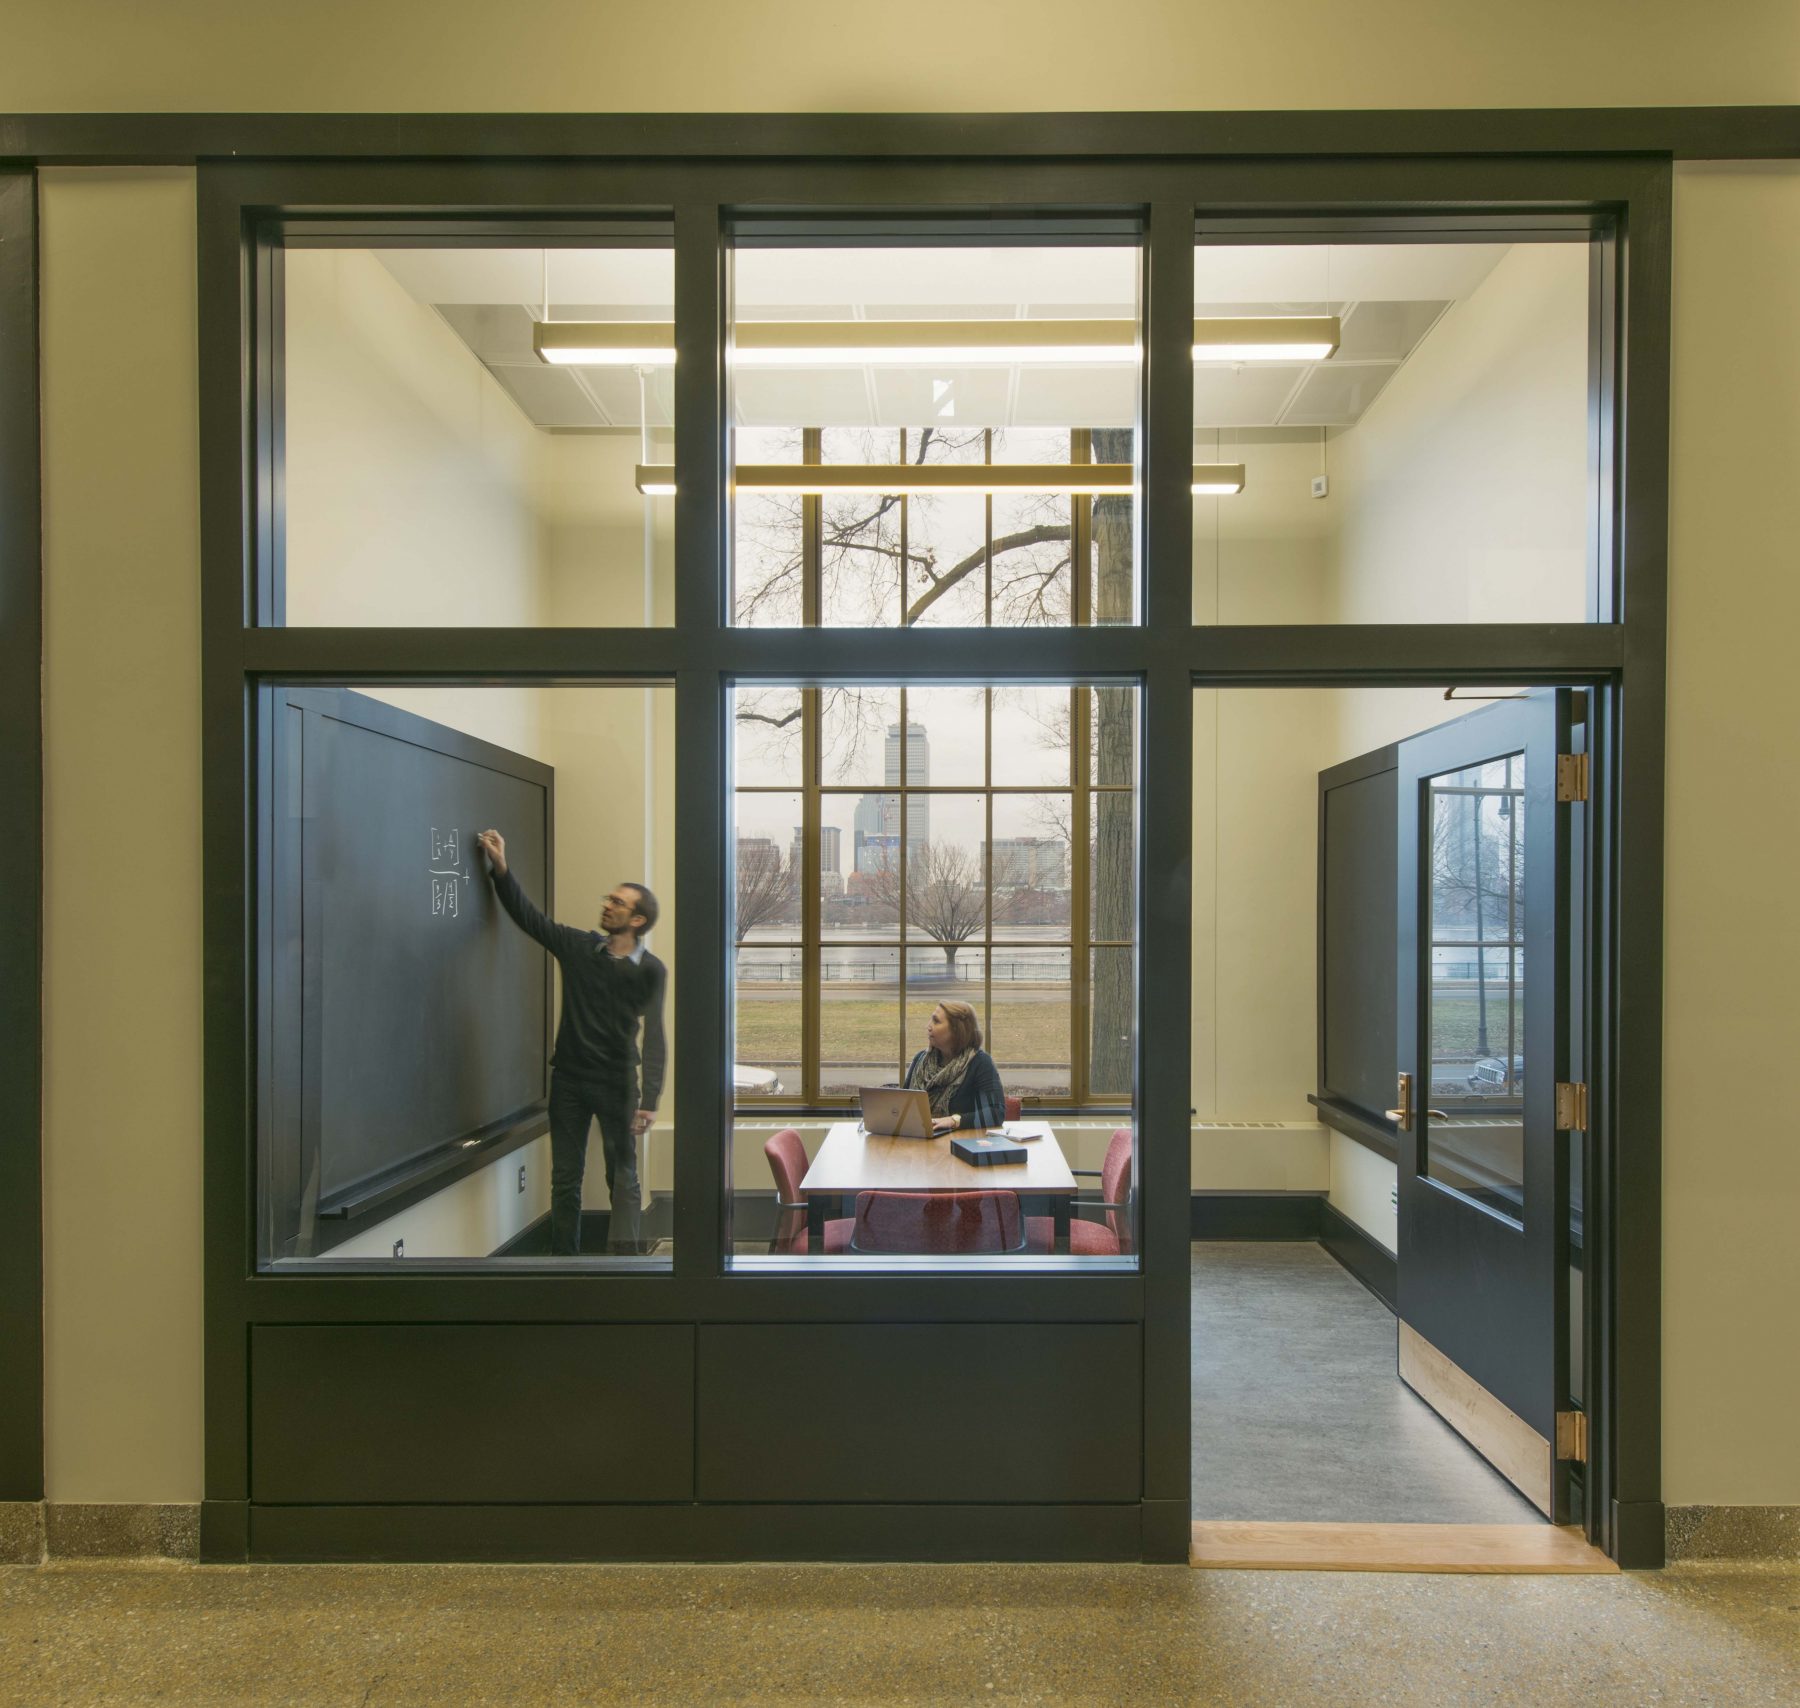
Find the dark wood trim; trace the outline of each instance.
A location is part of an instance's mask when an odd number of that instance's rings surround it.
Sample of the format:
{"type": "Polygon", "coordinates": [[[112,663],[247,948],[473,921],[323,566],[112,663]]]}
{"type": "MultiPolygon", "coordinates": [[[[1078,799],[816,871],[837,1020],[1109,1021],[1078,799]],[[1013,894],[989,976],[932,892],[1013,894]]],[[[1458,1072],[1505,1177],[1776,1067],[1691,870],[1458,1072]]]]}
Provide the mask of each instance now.
{"type": "MultiPolygon", "coordinates": [[[[1637,168],[1619,249],[1620,391],[1616,560],[1624,607],[1626,656],[1619,680],[1602,696],[1601,752],[1591,759],[1600,804],[1589,811],[1606,849],[1606,919],[1600,931],[1609,968],[1590,1101],[1597,1100],[1589,1142],[1588,1221],[1605,1223],[1606,1245],[1589,1245],[1589,1281],[1599,1295],[1590,1318],[1598,1333],[1589,1417],[1602,1441],[1589,1463],[1590,1485],[1611,1513],[1661,1512],[1662,1376],[1663,861],[1668,549],[1672,170],[1666,163],[1637,168]]],[[[1589,1535],[1625,1567],[1663,1564],[1662,1522],[1618,1525],[1605,1536],[1591,1511],[1589,1535]]]]}
{"type": "MultiPolygon", "coordinates": [[[[1193,713],[1189,669],[1176,652],[1160,648],[1147,656],[1139,707],[1140,865],[1137,976],[1139,1135],[1134,1162],[1143,1271],[1143,1497],[1158,1502],[1191,1500],[1191,1290],[1186,1198],[1191,1186],[1192,1005],[1190,967],[1193,924],[1189,874],[1193,813],[1193,713]],[[1178,1143],[1145,1142],[1145,1135],[1179,1135],[1178,1143]]],[[[1146,341],[1140,459],[1145,476],[1139,523],[1141,636],[1186,636],[1192,617],[1192,453],[1194,226],[1191,200],[1156,200],[1150,207],[1145,237],[1143,314],[1146,341]]]]}
{"type": "Polygon", "coordinates": [[[1800,106],[1723,106],[1013,114],[164,114],[17,114],[0,117],[0,159],[41,164],[181,164],[229,158],[679,158],[686,159],[983,157],[1225,157],[1439,155],[1650,154],[1688,160],[1800,157],[1800,106]]]}
{"type": "Polygon", "coordinates": [[[0,846],[0,1019],[0,1360],[8,1373],[0,1389],[0,1501],[38,1501],[44,1497],[42,1199],[42,857],[43,835],[42,711],[42,583],[38,369],[38,247],[36,174],[0,172],[0,682],[0,812],[8,831],[0,846]]]}
{"type": "Polygon", "coordinates": [[[1320,1192],[1196,1191],[1190,1199],[1190,1236],[1192,1241],[1303,1241],[1319,1238],[1320,1218],[1326,1195],[1320,1192]]]}
{"type": "MultiPolygon", "coordinates": [[[[1108,1505],[783,1505],[249,1506],[245,1552],[232,1552],[235,1536],[219,1535],[217,1553],[203,1523],[203,1558],[285,1561],[673,1561],[862,1560],[866,1561],[1137,1560],[1145,1549],[1139,1504],[1108,1505]]],[[[1185,1523],[1179,1540],[1185,1560],[1185,1523]]]]}
{"type": "Polygon", "coordinates": [[[1349,1137],[1392,1162],[1398,1162],[1399,1148],[1392,1124],[1337,1099],[1309,1093],[1308,1102],[1318,1110],[1321,1121],[1328,1127],[1349,1137]]]}
{"type": "Polygon", "coordinates": [[[1397,1310],[1397,1258],[1326,1201],[1320,1205],[1319,1243],[1391,1311],[1397,1310]]]}

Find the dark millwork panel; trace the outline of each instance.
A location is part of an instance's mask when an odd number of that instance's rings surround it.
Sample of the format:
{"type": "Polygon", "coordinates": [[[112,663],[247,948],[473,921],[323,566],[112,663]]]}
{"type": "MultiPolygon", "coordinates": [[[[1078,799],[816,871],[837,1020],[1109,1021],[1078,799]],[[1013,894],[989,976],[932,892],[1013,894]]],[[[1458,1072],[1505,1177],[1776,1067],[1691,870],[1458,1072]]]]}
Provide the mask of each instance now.
{"type": "Polygon", "coordinates": [[[1392,1311],[1397,1308],[1397,1264],[1394,1256],[1328,1203],[1323,1203],[1320,1212],[1319,1240],[1326,1250],[1392,1311]]]}
{"type": "Polygon", "coordinates": [[[44,1494],[41,1179],[41,1010],[42,884],[41,566],[37,330],[37,233],[35,173],[0,173],[0,814],[7,831],[0,843],[0,1075],[0,1370],[0,1501],[38,1501],[44,1494]]]}
{"type": "Polygon", "coordinates": [[[679,1325],[340,1325],[261,1327],[252,1332],[250,1403],[254,1501],[279,1503],[680,1501],[692,1498],[693,1331],[679,1325]]]}
{"type": "Polygon", "coordinates": [[[1191,1239],[1198,1241],[1272,1240],[1285,1241],[1316,1239],[1319,1235],[1323,1195],[1315,1192],[1219,1192],[1194,1192],[1191,1207],[1191,1239]]]}
{"type": "MultiPolygon", "coordinates": [[[[248,1558],[275,1561],[722,1561],[755,1560],[974,1561],[1134,1561],[1148,1548],[1136,1504],[956,1506],[815,1503],[668,1507],[613,1505],[256,1506],[248,1509],[248,1558]]],[[[1185,1551],[1188,1533],[1185,1502],[1179,1505],[1179,1543],[1185,1551]]]]}
{"type": "Polygon", "coordinates": [[[995,1502],[1138,1501],[1142,1491],[1140,1328],[1134,1324],[1026,1325],[706,1325],[699,1332],[698,1498],[706,1501],[995,1502]]]}

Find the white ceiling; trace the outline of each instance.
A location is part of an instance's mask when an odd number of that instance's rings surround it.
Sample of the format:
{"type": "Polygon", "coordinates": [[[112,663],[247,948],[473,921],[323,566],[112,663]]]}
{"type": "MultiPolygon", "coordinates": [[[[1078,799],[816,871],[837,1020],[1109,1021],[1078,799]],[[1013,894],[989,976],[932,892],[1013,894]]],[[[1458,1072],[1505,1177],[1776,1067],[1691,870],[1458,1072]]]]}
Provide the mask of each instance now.
{"type": "MultiPolygon", "coordinates": [[[[1339,313],[1344,319],[1341,349],[1327,363],[1195,366],[1195,426],[1232,428],[1352,425],[1446,310],[1476,290],[1506,251],[1504,244],[1202,246],[1196,250],[1196,314],[1339,313]]],[[[670,320],[673,312],[673,257],[668,249],[378,251],[387,270],[415,300],[436,310],[537,425],[558,431],[669,426],[672,420],[673,374],[664,368],[641,379],[629,369],[548,367],[532,352],[532,326],[547,310],[551,319],[670,320]]],[[[736,253],[732,292],[739,316],[764,319],[1041,318],[1130,316],[1136,312],[1138,255],[1130,247],[1044,249],[753,249],[736,253]]],[[[1132,370],[1034,364],[1028,367],[746,369],[735,376],[734,407],[738,424],[777,426],[1127,426],[1136,418],[1137,386],[1132,370]]]]}

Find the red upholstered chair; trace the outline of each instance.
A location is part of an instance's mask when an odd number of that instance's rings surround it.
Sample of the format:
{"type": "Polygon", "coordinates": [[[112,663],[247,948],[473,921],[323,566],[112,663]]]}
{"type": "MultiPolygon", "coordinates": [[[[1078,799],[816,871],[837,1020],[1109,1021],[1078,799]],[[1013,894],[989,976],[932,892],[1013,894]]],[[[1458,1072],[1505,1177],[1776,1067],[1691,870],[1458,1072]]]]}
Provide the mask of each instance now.
{"type": "Polygon", "coordinates": [[[1005,1119],[1009,1122],[1018,1122],[1022,1116],[1022,1101],[1020,1097],[1013,1095],[1006,1095],[1004,1099],[1005,1111],[1005,1119]]]}
{"type": "Polygon", "coordinates": [[[1017,1193],[1001,1190],[910,1193],[871,1191],[858,1194],[850,1248],[851,1252],[891,1254],[956,1254],[1017,1252],[1024,1248],[1024,1228],[1017,1193]]]}
{"type": "MultiPolygon", "coordinates": [[[[1076,1208],[1102,1209],[1104,1221],[1093,1221],[1074,1213],[1070,1226],[1070,1255],[1118,1255],[1131,1250],[1130,1182],[1133,1142],[1130,1128],[1116,1128],[1098,1177],[1101,1183],[1101,1199],[1076,1199],[1076,1208]]],[[[1054,1233],[1052,1217],[1030,1217],[1027,1228],[1027,1247],[1034,1253],[1052,1250],[1054,1233]]],[[[1094,1178],[1095,1170],[1073,1170],[1078,1177],[1094,1178]]]]}
{"type": "MultiPolygon", "coordinates": [[[[770,1248],[773,1253],[806,1255],[808,1250],[807,1206],[799,1187],[810,1162],[797,1130],[788,1127],[772,1134],[763,1147],[775,1180],[777,1196],[777,1230],[770,1248]]],[[[826,1221],[824,1247],[827,1254],[847,1250],[852,1226],[852,1218],[836,1218],[826,1221]]]]}

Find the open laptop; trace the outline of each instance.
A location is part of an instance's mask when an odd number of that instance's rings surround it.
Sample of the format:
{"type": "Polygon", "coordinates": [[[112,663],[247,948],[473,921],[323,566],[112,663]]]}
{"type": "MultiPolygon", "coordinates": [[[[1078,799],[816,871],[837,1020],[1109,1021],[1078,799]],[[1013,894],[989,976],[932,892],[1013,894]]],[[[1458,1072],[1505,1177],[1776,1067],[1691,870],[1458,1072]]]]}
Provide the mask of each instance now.
{"type": "Polygon", "coordinates": [[[864,1087],[859,1090],[863,1127],[869,1135],[914,1138],[932,1137],[931,1115],[928,1095],[924,1090],[887,1087],[864,1087]]]}

